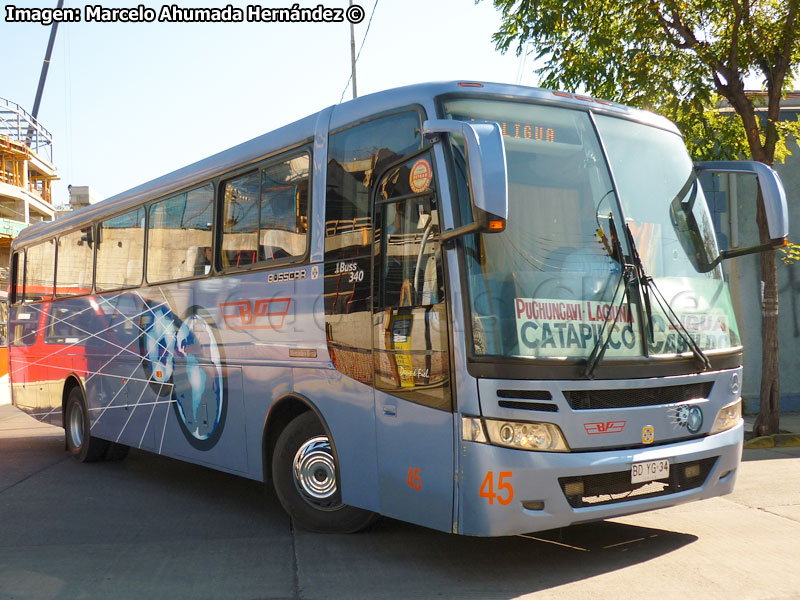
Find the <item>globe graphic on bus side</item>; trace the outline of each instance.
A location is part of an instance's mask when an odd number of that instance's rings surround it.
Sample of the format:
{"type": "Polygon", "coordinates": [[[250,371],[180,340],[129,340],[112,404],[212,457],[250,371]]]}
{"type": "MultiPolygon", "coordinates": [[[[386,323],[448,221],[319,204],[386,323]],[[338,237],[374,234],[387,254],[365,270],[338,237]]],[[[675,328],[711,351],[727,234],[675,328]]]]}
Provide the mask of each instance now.
{"type": "Polygon", "coordinates": [[[178,320],[167,306],[159,306],[149,311],[150,322],[144,330],[143,345],[145,364],[154,391],[160,396],[171,398],[182,430],[188,441],[198,449],[207,450],[215,445],[224,423],[224,389],[219,349],[210,325],[195,309],[190,309],[189,314],[183,321],[178,320]]]}
{"type": "Polygon", "coordinates": [[[210,325],[199,315],[193,314],[182,322],[176,334],[175,355],[173,371],[173,396],[178,414],[185,429],[194,439],[202,441],[208,440],[218,431],[223,415],[223,394],[224,390],[219,350],[210,325]]]}

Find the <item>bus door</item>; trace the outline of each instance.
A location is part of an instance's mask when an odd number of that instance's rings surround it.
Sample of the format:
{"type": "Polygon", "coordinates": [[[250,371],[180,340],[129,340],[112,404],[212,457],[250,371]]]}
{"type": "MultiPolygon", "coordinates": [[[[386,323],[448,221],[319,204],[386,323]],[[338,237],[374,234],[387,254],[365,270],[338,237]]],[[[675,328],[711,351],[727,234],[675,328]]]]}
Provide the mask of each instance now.
{"type": "Polygon", "coordinates": [[[447,316],[439,234],[438,212],[434,191],[431,154],[426,152],[390,169],[378,185],[374,208],[373,347],[375,374],[376,429],[381,513],[444,531],[452,530],[454,475],[452,398],[449,371],[447,316]]]}

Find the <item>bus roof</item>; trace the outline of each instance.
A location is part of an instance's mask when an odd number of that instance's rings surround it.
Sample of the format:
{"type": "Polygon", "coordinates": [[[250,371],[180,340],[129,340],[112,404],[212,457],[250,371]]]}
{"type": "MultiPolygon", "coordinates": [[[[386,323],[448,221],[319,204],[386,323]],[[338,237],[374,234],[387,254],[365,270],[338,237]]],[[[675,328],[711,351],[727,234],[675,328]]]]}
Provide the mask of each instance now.
{"type": "MultiPolygon", "coordinates": [[[[23,230],[13,243],[14,247],[54,236],[61,232],[77,228],[101,218],[119,213],[136,206],[144,201],[175,192],[263,158],[281,150],[313,139],[321,111],[123,192],[53,221],[36,223],[23,230]]],[[[530,99],[551,104],[613,114],[679,133],[675,125],[665,118],[652,113],[583,95],[514,85],[467,81],[450,81],[417,84],[368,94],[335,106],[328,127],[332,131],[380,113],[415,104],[423,106],[432,118],[435,110],[434,98],[445,95],[486,96],[509,100],[517,98],[530,99]]]]}

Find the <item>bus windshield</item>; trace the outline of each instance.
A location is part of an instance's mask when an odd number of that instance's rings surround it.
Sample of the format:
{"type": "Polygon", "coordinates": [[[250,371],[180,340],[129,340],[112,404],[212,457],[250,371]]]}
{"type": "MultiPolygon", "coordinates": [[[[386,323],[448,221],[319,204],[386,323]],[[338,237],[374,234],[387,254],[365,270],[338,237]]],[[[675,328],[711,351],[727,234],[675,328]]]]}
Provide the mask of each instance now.
{"type": "MultiPolygon", "coordinates": [[[[605,356],[620,358],[689,352],[688,333],[702,350],[737,349],[740,343],[727,286],[720,268],[704,269],[717,253],[713,226],[706,201],[680,136],[669,131],[615,117],[595,114],[596,129],[586,111],[506,101],[458,99],[445,102],[447,116],[461,120],[498,122],[504,134],[509,184],[508,220],[505,232],[477,235],[465,240],[474,355],[510,357],[588,359],[597,345],[609,337],[605,356]],[[639,294],[622,284],[625,264],[629,262],[637,249],[645,275],[651,277],[659,294],[650,293],[650,311],[640,310],[639,294]]],[[[453,144],[457,173],[464,151],[455,140],[453,144]]]]}

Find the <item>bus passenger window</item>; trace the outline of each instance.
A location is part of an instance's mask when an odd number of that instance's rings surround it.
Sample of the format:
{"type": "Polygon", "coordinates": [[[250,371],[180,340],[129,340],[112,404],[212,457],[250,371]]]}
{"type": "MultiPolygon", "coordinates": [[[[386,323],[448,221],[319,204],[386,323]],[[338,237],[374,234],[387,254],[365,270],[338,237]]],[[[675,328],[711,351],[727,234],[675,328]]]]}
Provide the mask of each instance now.
{"type": "Polygon", "coordinates": [[[212,183],[202,187],[153,204],[149,209],[148,232],[147,279],[150,283],[181,279],[204,275],[210,272],[212,261],[212,237],[214,206],[214,192],[212,183]]]}
{"type": "Polygon", "coordinates": [[[310,155],[305,153],[274,162],[257,171],[251,172],[225,183],[221,253],[222,268],[234,268],[266,263],[283,259],[297,259],[305,256],[307,245],[310,155]]]}
{"type": "Polygon", "coordinates": [[[55,240],[49,240],[43,243],[38,244],[27,249],[25,277],[25,301],[29,302],[52,298],[54,289],[55,271],[55,240]]]}
{"type": "Polygon", "coordinates": [[[282,258],[304,256],[306,251],[306,240],[308,207],[309,168],[309,156],[305,154],[271,166],[262,171],[261,188],[260,244],[259,251],[259,260],[274,260],[282,258]]]}
{"type": "Polygon", "coordinates": [[[142,281],[143,265],[145,209],[140,209],[130,212],[101,223],[98,232],[96,267],[96,291],[106,291],[140,285],[142,281]]]}
{"type": "Polygon", "coordinates": [[[91,292],[93,272],[93,244],[91,234],[91,227],[73,232],[58,238],[58,259],[56,279],[56,295],[60,297],[84,294],[91,292]]]}

